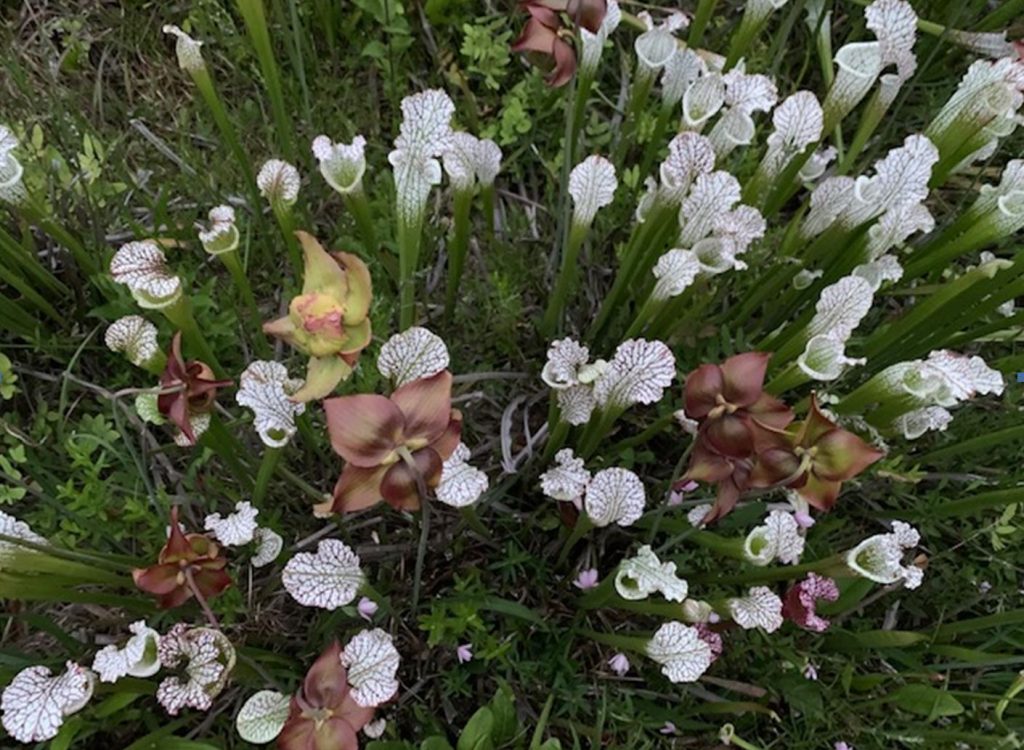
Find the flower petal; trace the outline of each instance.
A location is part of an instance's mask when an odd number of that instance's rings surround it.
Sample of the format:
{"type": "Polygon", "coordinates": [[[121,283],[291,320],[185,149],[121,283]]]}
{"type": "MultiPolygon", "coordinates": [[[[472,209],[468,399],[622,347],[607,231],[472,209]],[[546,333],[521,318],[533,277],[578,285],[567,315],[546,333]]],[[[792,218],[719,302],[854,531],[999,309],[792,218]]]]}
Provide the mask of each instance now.
{"type": "Polygon", "coordinates": [[[299,603],[305,606],[334,610],[353,601],[364,580],[359,558],[351,548],[339,540],[326,538],[320,542],[316,553],[298,553],[289,560],[282,573],[282,583],[291,596],[299,603]]]}
{"type": "Polygon", "coordinates": [[[748,407],[754,404],[762,393],[765,374],[772,354],[759,352],[749,352],[730,357],[722,363],[723,386],[722,393],[726,401],[737,406],[748,407]]]}
{"type": "Polygon", "coordinates": [[[369,468],[377,466],[389,458],[400,443],[405,419],[399,405],[385,397],[373,394],[360,394],[324,400],[323,404],[332,446],[335,452],[355,466],[369,468]]]}
{"type": "Polygon", "coordinates": [[[390,397],[391,402],[397,406],[404,418],[403,434],[406,441],[424,440],[428,445],[438,439],[446,430],[451,420],[451,396],[452,374],[446,370],[433,376],[410,382],[397,389],[390,397]]]}
{"type": "Polygon", "coordinates": [[[381,494],[384,500],[397,509],[416,510],[421,506],[420,481],[428,488],[436,487],[439,482],[443,465],[442,460],[432,448],[425,448],[413,453],[415,468],[409,466],[403,461],[393,464],[386,472],[381,482],[381,494]]]}
{"type": "Polygon", "coordinates": [[[336,484],[333,493],[333,502],[330,511],[342,513],[353,512],[371,507],[382,499],[381,490],[381,482],[389,467],[385,466],[363,468],[350,464],[345,467],[336,484]]]}

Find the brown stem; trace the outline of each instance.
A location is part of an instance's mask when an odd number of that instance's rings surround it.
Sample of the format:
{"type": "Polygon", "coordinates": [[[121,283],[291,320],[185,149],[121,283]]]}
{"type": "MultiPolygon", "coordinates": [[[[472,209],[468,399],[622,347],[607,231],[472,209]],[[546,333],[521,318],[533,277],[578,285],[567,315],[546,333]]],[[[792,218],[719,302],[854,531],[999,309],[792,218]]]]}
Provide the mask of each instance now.
{"type": "Polygon", "coordinates": [[[210,608],[208,603],[196,584],[190,567],[185,567],[183,570],[187,585],[199,604],[206,618],[215,629],[220,630],[221,628],[218,620],[210,608]]]}

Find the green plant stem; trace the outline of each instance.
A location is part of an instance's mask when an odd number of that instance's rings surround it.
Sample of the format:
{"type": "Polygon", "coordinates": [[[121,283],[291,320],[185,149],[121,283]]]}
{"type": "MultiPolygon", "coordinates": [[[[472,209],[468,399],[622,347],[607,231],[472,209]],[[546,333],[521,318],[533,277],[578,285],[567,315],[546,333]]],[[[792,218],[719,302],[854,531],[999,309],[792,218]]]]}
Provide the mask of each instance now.
{"type": "Polygon", "coordinates": [[[218,415],[214,413],[211,417],[210,425],[207,431],[201,436],[200,440],[213,450],[229,469],[246,492],[251,492],[253,488],[253,480],[251,471],[242,460],[242,456],[247,456],[248,452],[233,433],[226,428],[218,415]]]}
{"type": "Polygon", "coordinates": [[[293,136],[289,109],[286,105],[278,66],[274,55],[272,43],[266,19],[263,0],[238,0],[237,4],[262,71],[270,102],[275,125],[276,135],[275,139],[288,160],[294,162],[297,156],[296,148],[293,136]]]}
{"type": "Polygon", "coordinates": [[[342,196],[347,209],[352,215],[369,257],[373,256],[378,250],[376,234],[371,208],[365,192],[360,185],[360,188],[342,196]]]}
{"type": "Polygon", "coordinates": [[[259,215],[256,209],[260,204],[261,198],[249,157],[242,145],[236,129],[230,118],[208,69],[204,68],[190,72],[191,77],[214,121],[222,138],[231,152],[240,170],[251,200],[255,215],[259,215]]]}
{"type": "Polygon", "coordinates": [[[615,648],[629,651],[645,655],[648,639],[634,636],[628,636],[617,634],[605,633],[589,630],[580,630],[579,634],[592,640],[615,648]]]}
{"type": "Polygon", "coordinates": [[[641,177],[647,176],[650,172],[670,124],[677,116],[678,105],[668,106],[663,103],[661,110],[655,124],[654,130],[644,149],[639,173],[641,177]]]}
{"type": "Polygon", "coordinates": [[[559,328],[563,312],[568,301],[575,289],[578,273],[578,261],[580,250],[590,228],[573,222],[563,254],[559,273],[540,327],[542,333],[548,337],[554,335],[559,328]]]}
{"type": "Polygon", "coordinates": [[[290,206],[274,199],[271,203],[273,212],[286,247],[296,280],[300,285],[304,275],[304,267],[303,254],[295,234],[295,228],[294,217],[290,206]]]}
{"type": "Polygon", "coordinates": [[[578,517],[576,523],[571,532],[567,537],[560,551],[556,565],[560,567],[564,565],[571,551],[582,538],[595,527],[583,510],[578,517]]]}
{"type": "Polygon", "coordinates": [[[190,300],[187,295],[181,294],[177,300],[169,306],[161,310],[174,327],[181,331],[184,339],[187,344],[199,353],[199,358],[212,368],[216,376],[221,378],[226,376],[227,371],[220,363],[204,335],[196,322],[190,300]]]}
{"type": "Polygon", "coordinates": [[[581,71],[578,77],[574,99],[569,153],[573,164],[577,163],[581,133],[586,111],[586,107],[594,80],[593,76],[585,72],[581,71]]]}
{"type": "Polygon", "coordinates": [[[473,190],[455,190],[453,200],[453,232],[448,254],[448,271],[445,308],[444,314],[447,320],[451,320],[458,297],[461,280],[468,251],[470,228],[470,213],[473,197],[473,190]]]}
{"type": "Polygon", "coordinates": [[[718,0],[699,0],[697,9],[690,24],[687,42],[688,46],[695,49],[701,45],[703,41],[703,36],[718,0]]]}
{"type": "Polygon", "coordinates": [[[655,73],[643,71],[638,68],[634,76],[630,90],[630,96],[626,112],[623,119],[621,129],[612,160],[617,172],[620,172],[625,158],[634,140],[634,136],[637,126],[648,101],[656,77],[655,73]]]}
{"type": "Polygon", "coordinates": [[[480,191],[482,206],[482,210],[485,222],[486,232],[486,243],[489,247],[494,241],[495,235],[495,186],[492,184],[482,185],[480,191]]]}
{"type": "Polygon", "coordinates": [[[31,223],[35,224],[46,234],[63,247],[69,250],[77,265],[86,276],[91,276],[99,272],[99,266],[90,255],[80,240],[50,215],[42,203],[31,198],[27,203],[20,205],[17,210],[31,223]]]}
{"type": "Polygon", "coordinates": [[[667,300],[661,299],[655,299],[652,295],[647,298],[637,313],[636,317],[624,336],[624,339],[631,339],[636,337],[641,334],[648,325],[656,319],[661,311],[665,308],[667,300]]]}
{"type": "Polygon", "coordinates": [[[847,174],[884,117],[887,110],[881,100],[881,90],[876,87],[871,98],[862,110],[858,127],[850,144],[837,168],[837,175],[847,174]]]}
{"type": "Polygon", "coordinates": [[[399,218],[398,234],[399,256],[400,317],[399,330],[404,331],[413,325],[415,318],[415,277],[418,267],[418,261],[422,237],[423,216],[421,212],[410,224],[399,218]]]}
{"type": "Polygon", "coordinates": [[[253,292],[246,273],[242,266],[240,257],[236,249],[217,255],[231,275],[234,285],[244,304],[251,323],[257,327],[253,341],[259,356],[269,359],[272,355],[272,351],[262,331],[259,312],[253,292]]]}
{"type": "Polygon", "coordinates": [[[747,51],[754,39],[761,31],[767,23],[770,13],[766,14],[763,18],[756,18],[751,9],[752,5],[748,4],[741,19],[739,26],[732,36],[723,70],[727,71],[734,67],[739,60],[746,55],[747,51]]]}
{"type": "Polygon", "coordinates": [[[586,426],[579,442],[578,454],[585,459],[590,458],[599,446],[602,439],[607,435],[622,412],[622,410],[609,406],[596,410],[586,426]]]}
{"type": "Polygon", "coordinates": [[[700,546],[730,558],[740,560],[745,560],[744,547],[744,539],[740,538],[736,539],[723,537],[715,533],[696,529],[686,538],[700,546]]]}
{"type": "Polygon", "coordinates": [[[774,396],[778,396],[792,389],[800,386],[812,379],[792,361],[788,366],[765,386],[764,390],[774,396]]]}
{"type": "Polygon", "coordinates": [[[257,476],[255,486],[252,497],[253,505],[259,507],[266,495],[269,485],[271,479],[282,455],[283,449],[278,447],[266,447],[263,454],[257,476]]]}

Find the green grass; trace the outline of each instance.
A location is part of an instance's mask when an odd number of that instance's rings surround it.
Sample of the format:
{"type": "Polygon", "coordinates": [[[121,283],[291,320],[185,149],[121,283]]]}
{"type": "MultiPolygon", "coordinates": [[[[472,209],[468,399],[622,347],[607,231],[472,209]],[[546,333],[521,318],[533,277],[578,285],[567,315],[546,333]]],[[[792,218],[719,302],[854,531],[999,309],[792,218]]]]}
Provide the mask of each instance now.
{"type": "MultiPolygon", "coordinates": [[[[556,737],[565,748],[712,748],[724,723],[756,749],[819,750],[844,739],[857,750],[876,748],[1019,748],[1024,712],[1014,694],[1024,662],[1021,386],[1010,382],[1004,396],[962,405],[950,430],[897,446],[885,460],[846,489],[836,510],[814,526],[804,560],[824,559],[881,530],[880,519],[903,518],[919,526],[929,567],[920,590],[850,590],[825,637],[788,627],[776,634],[729,631],[725,653],[700,684],[673,685],[639,655],[621,680],[606,667],[613,650],[588,638],[583,631],[652,632],[663,618],[616,609],[578,610],[572,581],[578,568],[593,565],[606,577],[645,533],[613,529],[590,535],[563,567],[557,563],[563,526],[556,505],[537,490],[541,444],[503,475],[502,444],[516,456],[547,422],[549,397],[538,376],[548,342],[537,330],[556,273],[565,101],[517,58],[500,54],[523,20],[503,3],[456,1],[265,2],[281,93],[252,47],[234,3],[207,1],[167,6],[52,0],[0,8],[0,119],[23,135],[27,181],[103,269],[120,243],[153,235],[179,240],[167,257],[184,278],[204,335],[234,378],[253,357],[260,326],[239,303],[224,265],[204,256],[192,226],[213,206],[230,200],[238,208],[242,256],[264,321],[277,317],[295,288],[286,246],[265,203],[255,204],[238,163],[159,28],[175,22],[206,42],[203,53],[253,167],[294,150],[303,182],[294,221],[333,248],[359,253],[374,278],[373,343],[342,393],[380,392],[385,386],[373,365],[376,350],[398,327],[393,188],[386,157],[397,131],[401,97],[426,87],[444,87],[457,104],[457,125],[498,139],[506,155],[498,182],[499,226],[494,242],[484,243],[479,215],[454,316],[444,320],[444,245],[450,213],[448,191],[432,194],[416,286],[420,318],[449,344],[466,442],[494,488],[477,511],[487,536],[450,508],[434,505],[418,607],[412,606],[418,525],[388,508],[325,522],[309,513],[316,492],[330,492],[342,465],[325,438],[323,410],[312,404],[260,507],[260,521],[284,535],[286,555],[273,567],[233,570],[236,585],[212,605],[244,658],[212,711],[168,719],[153,699],[154,679],[106,689],[65,730],[71,747],[241,748],[232,720],[243,700],[272,681],[288,693],[331,638],[346,639],[364,626],[352,606],[331,614],[297,606],[280,585],[283,559],[323,529],[357,547],[374,587],[386,597],[376,621],[393,634],[403,658],[397,702],[378,711],[390,723],[381,750],[443,734],[452,740],[504,684],[512,691],[517,716],[501,747],[556,737]],[[366,186],[381,247],[364,247],[355,222],[319,175],[307,144],[324,131],[336,140],[368,137],[366,186]],[[499,41],[470,55],[465,26],[490,24],[499,41]],[[475,660],[458,665],[454,648],[468,641],[475,660]],[[658,733],[668,720],[679,729],[674,739],[658,733]],[[802,676],[808,662],[818,670],[816,682],[802,676]],[[1006,440],[977,442],[1002,430],[1006,440]]],[[[162,544],[169,507],[180,502],[189,528],[247,498],[264,450],[231,393],[221,397],[225,430],[240,451],[209,440],[191,452],[175,448],[166,429],[142,423],[122,389],[150,387],[154,380],[102,346],[106,324],[138,309],[125,290],[104,279],[90,286],[46,234],[4,209],[0,259],[8,259],[7,238],[39,257],[46,271],[30,271],[42,300],[0,283],[5,297],[26,302],[3,323],[2,350],[15,364],[19,391],[0,411],[0,505],[61,546],[134,565],[150,564],[162,544]]],[[[157,612],[128,584],[20,593],[1,613],[0,684],[31,663],[91,662],[96,637],[118,636],[141,615],[162,632],[179,619],[201,623],[198,607],[157,612]]],[[[752,347],[770,333],[771,302],[740,321],[728,316],[764,279],[750,272],[715,278],[698,313],[684,318],[673,346],[680,372],[752,347]]],[[[592,463],[631,467],[659,503],[689,440],[666,417],[682,405],[678,382],[661,405],[627,413],[592,463]]],[[[923,36],[918,48],[919,68],[851,171],[858,174],[910,132],[920,131],[954,88],[969,57],[940,39],[923,36]]],[[[644,175],[621,176],[620,194],[593,226],[564,328],[585,332],[612,281],[644,175]]],[[[783,96],[803,87],[824,91],[814,41],[793,1],[752,46],[747,71],[773,71],[783,96]]],[[[688,543],[667,523],[653,542],[707,598],[727,595],[751,568],[688,543]]],[[[620,80],[620,50],[630,54],[633,34],[625,26],[606,55],[583,127],[585,153],[611,153],[620,80]]],[[[937,215],[953,216],[1024,142],[1019,134],[1005,140],[989,169],[953,178],[930,198],[937,215]]],[[[972,29],[989,12],[987,2],[913,2],[922,18],[972,29]]],[[[737,3],[720,2],[704,34],[705,45],[723,52],[739,18],[737,3]]],[[[858,3],[835,2],[832,46],[865,36],[858,3]]],[[[981,349],[988,361],[1020,355],[1019,330],[981,349]]],[[[726,518],[717,532],[740,537],[757,521],[754,506],[726,518]]],[[[782,239],[777,228],[747,260],[767,263],[782,239]]],[[[727,167],[750,173],[758,152],[738,149],[727,167]]],[[[306,357],[280,346],[274,356],[300,374],[306,357]]],[[[597,355],[609,356],[630,319],[623,315],[597,355]]],[[[657,108],[651,106],[637,129],[640,142],[654,130],[657,108]]],[[[885,294],[879,319],[894,315],[905,299],[885,294]]],[[[173,332],[161,315],[149,315],[166,343],[173,332]]],[[[856,130],[855,116],[842,125],[847,142],[856,130]]]]}

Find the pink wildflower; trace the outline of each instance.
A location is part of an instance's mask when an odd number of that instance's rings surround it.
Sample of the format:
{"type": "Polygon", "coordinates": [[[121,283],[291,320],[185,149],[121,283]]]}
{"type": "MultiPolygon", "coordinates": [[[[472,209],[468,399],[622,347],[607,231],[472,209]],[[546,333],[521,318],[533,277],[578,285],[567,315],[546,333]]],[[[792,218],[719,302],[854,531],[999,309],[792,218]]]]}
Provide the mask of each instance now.
{"type": "Polygon", "coordinates": [[[592,589],[598,585],[599,579],[599,575],[597,569],[593,568],[588,568],[580,571],[574,582],[574,586],[584,591],[592,589]]]}
{"type": "Polygon", "coordinates": [[[620,677],[624,676],[630,669],[630,663],[627,657],[622,653],[617,653],[609,659],[608,664],[612,671],[616,673],[620,677]]]}
{"type": "Polygon", "coordinates": [[[472,644],[462,644],[457,647],[456,652],[458,661],[463,664],[473,660],[472,644]]]}

